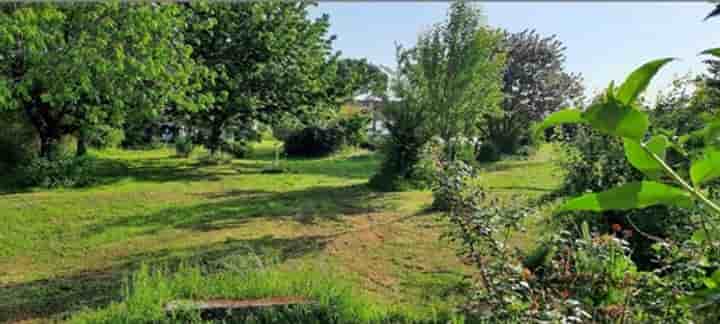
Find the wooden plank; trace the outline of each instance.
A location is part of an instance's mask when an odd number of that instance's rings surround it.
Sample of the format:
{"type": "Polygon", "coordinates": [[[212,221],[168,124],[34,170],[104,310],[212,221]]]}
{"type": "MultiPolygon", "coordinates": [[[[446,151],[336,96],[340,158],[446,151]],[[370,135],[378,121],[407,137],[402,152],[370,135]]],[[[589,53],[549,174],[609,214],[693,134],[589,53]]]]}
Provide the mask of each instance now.
{"type": "Polygon", "coordinates": [[[180,310],[198,310],[202,312],[209,311],[236,310],[242,309],[246,310],[276,307],[278,306],[309,305],[316,304],[316,302],[303,297],[288,296],[278,297],[256,299],[246,299],[242,300],[226,299],[194,300],[177,300],[169,302],[165,305],[165,309],[168,313],[180,310]]]}

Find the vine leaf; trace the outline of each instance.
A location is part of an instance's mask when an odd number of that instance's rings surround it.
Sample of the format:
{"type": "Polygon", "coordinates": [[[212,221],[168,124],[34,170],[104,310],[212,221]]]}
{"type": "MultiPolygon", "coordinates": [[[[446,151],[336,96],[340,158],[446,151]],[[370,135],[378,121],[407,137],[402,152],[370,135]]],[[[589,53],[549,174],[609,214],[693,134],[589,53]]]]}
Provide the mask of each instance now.
{"type": "Polygon", "coordinates": [[[541,123],[536,126],[535,130],[536,134],[539,134],[547,128],[562,124],[571,123],[584,123],[585,121],[582,116],[582,111],[575,109],[567,109],[555,112],[545,118],[541,123]]]}
{"type": "Polygon", "coordinates": [[[693,204],[689,193],[676,187],[652,181],[641,181],[628,183],[606,191],[598,193],[590,193],[570,200],[560,207],[559,212],[572,211],[596,211],[623,210],[638,209],[656,205],[665,205],[683,207],[689,207],[693,204]]]}
{"type": "MultiPolygon", "coordinates": [[[[625,154],[630,164],[649,177],[655,179],[659,178],[664,172],[662,165],[657,161],[642,147],[641,143],[633,139],[625,138],[623,142],[625,154]]],[[[659,157],[664,160],[666,155],[666,150],[671,144],[667,137],[663,135],[655,135],[645,145],[648,150],[659,157]]]]}
{"type": "Polygon", "coordinates": [[[649,122],[647,114],[634,108],[629,105],[623,104],[614,98],[608,97],[602,102],[591,105],[583,114],[583,119],[589,123],[594,129],[610,135],[638,140],[643,138],[649,126],[649,122]]]}
{"type": "Polygon", "coordinates": [[[708,150],[702,158],[693,162],[690,169],[690,173],[691,179],[694,185],[697,186],[720,177],[720,151],[714,150],[708,150]]]}
{"type": "Polygon", "coordinates": [[[676,59],[673,58],[664,58],[662,59],[658,59],[644,64],[630,74],[616,92],[616,98],[625,105],[629,105],[636,101],[638,97],[648,86],[651,80],[664,65],[676,59]]]}

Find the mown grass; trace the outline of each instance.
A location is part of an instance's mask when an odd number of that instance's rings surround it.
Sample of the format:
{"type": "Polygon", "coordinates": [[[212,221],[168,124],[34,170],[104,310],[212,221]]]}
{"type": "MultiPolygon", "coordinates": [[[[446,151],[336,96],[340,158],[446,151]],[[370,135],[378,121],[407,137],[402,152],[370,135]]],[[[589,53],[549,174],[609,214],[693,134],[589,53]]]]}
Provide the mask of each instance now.
{"type": "MultiPolygon", "coordinates": [[[[185,263],[208,265],[249,252],[277,261],[273,271],[292,274],[296,268],[333,269],[335,278],[350,285],[376,303],[402,308],[406,313],[428,318],[452,309],[461,298],[466,276],[473,272],[455,256],[455,247],[439,237],[446,225],[435,214],[425,211],[432,201],[430,192],[379,193],[369,190],[365,184],[378,167],[379,159],[374,153],[356,150],[321,159],[294,159],[283,162],[290,172],[264,175],[261,170],[271,164],[274,142],[266,141],[256,146],[254,154],[248,159],[236,159],[225,165],[204,164],[201,151],[189,158],[176,158],[172,150],[127,151],[119,150],[92,152],[98,162],[98,183],[88,188],[74,189],[15,191],[8,186],[0,192],[0,321],[62,319],[85,307],[102,307],[123,298],[121,292],[125,278],[143,264],[153,268],[185,263]]],[[[557,184],[551,164],[543,152],[529,161],[504,161],[485,168],[484,177],[490,189],[500,195],[515,193],[528,198],[538,197],[557,184]]]]}

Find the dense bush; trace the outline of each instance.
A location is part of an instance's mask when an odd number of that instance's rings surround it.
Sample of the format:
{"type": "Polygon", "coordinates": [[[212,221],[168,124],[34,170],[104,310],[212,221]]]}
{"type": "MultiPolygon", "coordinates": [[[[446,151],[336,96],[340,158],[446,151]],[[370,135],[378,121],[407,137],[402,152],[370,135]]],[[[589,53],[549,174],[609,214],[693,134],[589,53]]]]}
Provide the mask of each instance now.
{"type": "Polygon", "coordinates": [[[342,147],[344,140],[342,131],[337,128],[330,127],[325,128],[314,126],[309,126],[291,135],[284,143],[285,152],[288,156],[295,157],[317,157],[326,156],[337,151],[342,147]]]}
{"type": "Polygon", "coordinates": [[[36,157],[39,151],[39,138],[35,133],[33,129],[20,113],[16,112],[4,112],[0,114],[0,153],[0,174],[13,169],[26,163],[36,157]]]}
{"type": "Polygon", "coordinates": [[[88,137],[86,139],[89,145],[93,147],[102,149],[105,148],[115,148],[120,146],[125,139],[125,135],[123,130],[105,125],[100,125],[102,126],[94,127],[91,131],[87,132],[88,137]]]}
{"type": "Polygon", "coordinates": [[[191,155],[195,147],[193,142],[191,138],[184,136],[180,136],[175,141],[175,148],[177,156],[186,158],[191,155]]]}
{"type": "Polygon", "coordinates": [[[232,141],[223,143],[222,147],[222,151],[231,154],[235,158],[247,158],[252,152],[252,148],[247,142],[243,141],[232,141]]]}
{"type": "Polygon", "coordinates": [[[492,142],[484,142],[479,145],[477,149],[476,158],[478,162],[495,162],[500,160],[501,156],[501,152],[499,148],[492,142]]]}
{"type": "Polygon", "coordinates": [[[20,174],[22,174],[24,185],[33,186],[40,186],[49,188],[62,187],[79,187],[91,184],[95,180],[91,172],[92,162],[91,158],[87,157],[73,157],[65,155],[53,159],[41,158],[35,158],[21,168],[20,174]]]}

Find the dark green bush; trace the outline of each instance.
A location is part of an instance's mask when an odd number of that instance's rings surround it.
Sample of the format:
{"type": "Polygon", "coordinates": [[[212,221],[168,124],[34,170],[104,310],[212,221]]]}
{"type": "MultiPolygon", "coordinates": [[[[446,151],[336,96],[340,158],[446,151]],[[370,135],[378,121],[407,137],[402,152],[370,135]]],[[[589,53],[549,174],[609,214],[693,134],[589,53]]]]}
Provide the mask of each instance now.
{"type": "Polygon", "coordinates": [[[416,140],[403,141],[399,138],[394,137],[388,137],[382,148],[384,159],[381,165],[379,172],[370,179],[369,184],[372,188],[382,191],[401,191],[419,189],[428,189],[432,184],[432,180],[426,176],[425,168],[416,166],[422,159],[422,150],[423,144],[416,140]]]}
{"type": "Polygon", "coordinates": [[[181,157],[187,158],[191,155],[195,147],[193,141],[192,143],[192,139],[188,137],[182,136],[183,137],[178,137],[175,141],[175,146],[176,154],[181,157]]]}
{"type": "Polygon", "coordinates": [[[234,158],[247,158],[252,152],[252,148],[247,142],[241,141],[234,141],[230,142],[227,142],[222,145],[222,150],[227,153],[231,154],[234,158]]]}
{"type": "Polygon", "coordinates": [[[37,156],[40,148],[39,139],[32,126],[19,112],[4,112],[0,114],[0,154],[0,173],[5,173],[28,162],[37,156]]]}
{"type": "Polygon", "coordinates": [[[344,143],[344,138],[341,130],[333,127],[327,128],[323,128],[315,126],[311,126],[302,129],[288,137],[284,144],[285,152],[288,156],[295,157],[317,157],[326,156],[338,151],[344,143]]]}
{"type": "Polygon", "coordinates": [[[92,184],[95,180],[91,172],[92,162],[91,158],[87,157],[74,157],[65,155],[51,160],[46,158],[35,158],[21,168],[21,172],[23,179],[23,184],[29,186],[40,186],[49,188],[64,187],[80,187],[92,184]]]}
{"type": "Polygon", "coordinates": [[[303,124],[296,118],[292,116],[282,116],[272,127],[272,134],[275,139],[285,142],[294,134],[298,132],[303,128],[303,124]]]}
{"type": "Polygon", "coordinates": [[[497,145],[492,142],[482,142],[478,147],[477,151],[476,158],[478,162],[492,162],[499,161],[501,157],[501,152],[497,145]]]}

